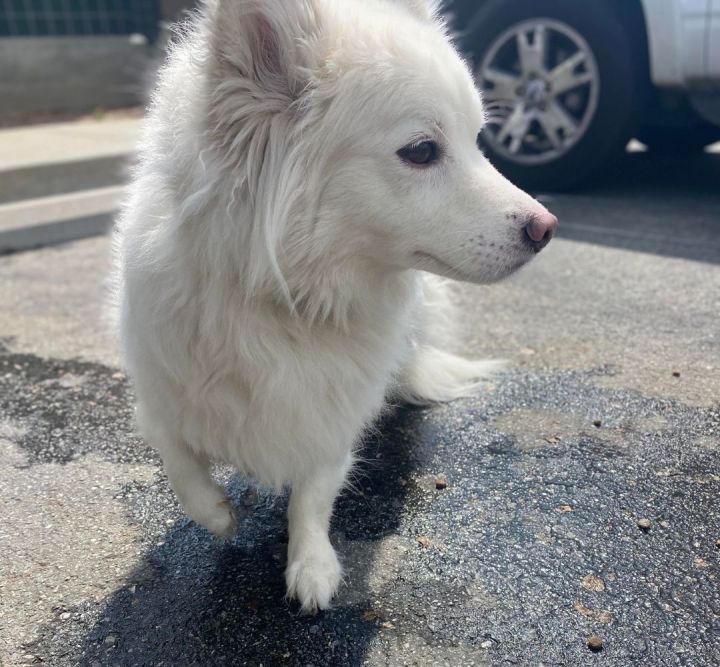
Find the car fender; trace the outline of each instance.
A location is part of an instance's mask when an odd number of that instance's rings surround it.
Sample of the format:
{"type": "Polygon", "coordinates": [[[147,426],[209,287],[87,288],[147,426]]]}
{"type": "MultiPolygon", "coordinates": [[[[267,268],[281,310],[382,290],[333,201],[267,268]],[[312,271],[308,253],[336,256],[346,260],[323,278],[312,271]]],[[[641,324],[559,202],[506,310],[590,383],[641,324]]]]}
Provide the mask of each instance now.
{"type": "Polygon", "coordinates": [[[714,0],[641,0],[647,26],[651,75],[652,82],[659,87],[687,88],[708,78],[708,30],[714,0]]]}

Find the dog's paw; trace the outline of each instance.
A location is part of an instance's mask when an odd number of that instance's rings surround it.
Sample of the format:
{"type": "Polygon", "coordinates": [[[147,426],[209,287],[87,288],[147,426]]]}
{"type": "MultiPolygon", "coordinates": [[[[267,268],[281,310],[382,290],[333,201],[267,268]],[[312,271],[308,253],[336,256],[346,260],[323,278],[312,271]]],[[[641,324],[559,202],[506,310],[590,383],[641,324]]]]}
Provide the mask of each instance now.
{"type": "Polygon", "coordinates": [[[238,525],[234,510],[230,502],[226,497],[221,500],[199,506],[197,504],[188,512],[195,521],[203,526],[218,538],[225,540],[229,540],[237,533],[238,525]]]}
{"type": "Polygon", "coordinates": [[[326,548],[307,554],[300,558],[289,563],[285,573],[287,588],[287,597],[296,599],[300,602],[302,613],[315,613],[319,610],[327,609],[339,586],[342,576],[342,568],[332,546],[328,543],[326,548]]]}
{"type": "Polygon", "coordinates": [[[209,520],[207,524],[208,529],[216,536],[221,539],[230,539],[235,536],[238,530],[238,522],[233,508],[229,500],[226,499],[217,504],[217,510],[209,520]]]}

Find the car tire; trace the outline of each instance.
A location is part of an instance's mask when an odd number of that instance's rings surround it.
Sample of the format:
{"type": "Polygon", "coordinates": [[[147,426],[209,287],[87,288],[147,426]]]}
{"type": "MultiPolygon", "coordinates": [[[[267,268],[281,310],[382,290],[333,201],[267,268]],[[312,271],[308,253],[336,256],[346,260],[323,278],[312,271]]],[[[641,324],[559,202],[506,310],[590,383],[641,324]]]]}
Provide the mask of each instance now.
{"type": "MultiPolygon", "coordinates": [[[[556,136],[554,140],[562,142],[562,147],[537,155],[510,156],[512,144],[508,147],[500,145],[498,139],[502,130],[500,125],[488,125],[481,135],[480,140],[489,158],[509,178],[525,188],[533,190],[565,190],[586,182],[623,152],[633,133],[644,87],[639,62],[624,27],[606,4],[578,2],[574,0],[488,0],[472,22],[464,41],[471,54],[480,88],[485,87],[487,100],[494,97],[487,89],[490,83],[485,77],[483,66],[501,39],[515,28],[535,21],[546,22],[547,33],[552,36],[551,29],[555,26],[559,41],[565,37],[561,27],[566,26],[568,34],[581,37],[584,43],[580,49],[592,53],[580,66],[594,83],[587,84],[589,93],[581,86],[576,89],[581,95],[594,96],[594,104],[584,116],[578,130],[556,136]]],[[[556,83],[544,83],[552,100],[565,104],[551,89],[556,83]]],[[[541,129],[535,133],[551,145],[550,134],[541,129]]],[[[516,110],[521,98],[518,93],[515,99],[516,110]]],[[[520,47],[515,45],[520,63],[520,47]]],[[[547,68],[552,70],[556,66],[549,62],[547,68]]]]}

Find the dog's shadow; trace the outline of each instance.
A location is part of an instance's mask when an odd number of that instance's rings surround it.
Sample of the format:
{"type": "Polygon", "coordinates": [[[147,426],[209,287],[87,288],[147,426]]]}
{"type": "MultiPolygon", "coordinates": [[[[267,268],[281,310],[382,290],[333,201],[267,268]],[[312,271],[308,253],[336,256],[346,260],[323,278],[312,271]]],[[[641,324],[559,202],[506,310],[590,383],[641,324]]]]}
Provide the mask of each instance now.
{"type": "Polygon", "coordinates": [[[275,498],[256,489],[247,481],[234,477],[228,488],[241,516],[240,535],[230,543],[222,544],[211,539],[204,530],[184,518],[175,522],[144,556],[142,565],[129,577],[127,585],[110,596],[94,626],[83,639],[84,647],[80,665],[142,665],[279,664],[350,665],[363,663],[371,641],[387,622],[372,606],[373,595],[378,592],[387,563],[376,563],[379,549],[385,549],[400,525],[404,510],[414,495],[422,500],[411,473],[432,455],[433,423],[425,418],[427,410],[401,406],[382,420],[359,452],[362,460],[348,490],[338,500],[331,533],[346,569],[346,579],[333,609],[314,616],[299,615],[296,604],[284,600],[284,569],[287,542],[286,497],[275,498]]]}

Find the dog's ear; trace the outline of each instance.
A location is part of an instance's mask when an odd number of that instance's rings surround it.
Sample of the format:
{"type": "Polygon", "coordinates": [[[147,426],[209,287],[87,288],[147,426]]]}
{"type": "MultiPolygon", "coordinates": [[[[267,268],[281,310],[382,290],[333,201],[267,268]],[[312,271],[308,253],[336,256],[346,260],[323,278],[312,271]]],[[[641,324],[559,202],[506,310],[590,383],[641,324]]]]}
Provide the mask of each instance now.
{"type": "Polygon", "coordinates": [[[253,84],[256,89],[270,95],[293,100],[306,85],[312,66],[312,45],[317,41],[320,28],[320,18],[316,0],[209,0],[208,7],[212,43],[211,48],[217,62],[253,84]]]}
{"type": "Polygon", "coordinates": [[[407,7],[414,14],[424,20],[430,21],[435,19],[439,16],[442,0],[396,0],[407,7]]]}

